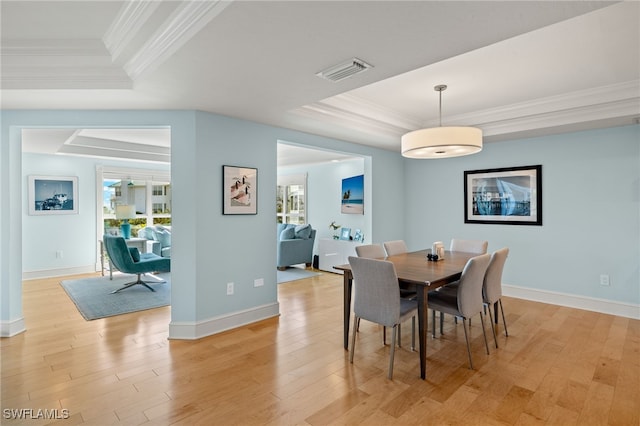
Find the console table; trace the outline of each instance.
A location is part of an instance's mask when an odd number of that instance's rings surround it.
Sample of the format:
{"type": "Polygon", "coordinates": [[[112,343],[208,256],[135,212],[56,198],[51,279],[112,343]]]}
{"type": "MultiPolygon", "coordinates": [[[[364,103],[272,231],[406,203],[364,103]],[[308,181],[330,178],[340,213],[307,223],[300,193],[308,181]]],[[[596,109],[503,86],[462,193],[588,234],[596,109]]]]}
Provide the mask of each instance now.
{"type": "Polygon", "coordinates": [[[318,269],[329,272],[343,274],[343,271],[334,269],[333,266],[342,265],[348,263],[348,256],[356,256],[355,247],[363,244],[360,242],[348,240],[339,240],[327,238],[323,238],[318,241],[318,269]]]}

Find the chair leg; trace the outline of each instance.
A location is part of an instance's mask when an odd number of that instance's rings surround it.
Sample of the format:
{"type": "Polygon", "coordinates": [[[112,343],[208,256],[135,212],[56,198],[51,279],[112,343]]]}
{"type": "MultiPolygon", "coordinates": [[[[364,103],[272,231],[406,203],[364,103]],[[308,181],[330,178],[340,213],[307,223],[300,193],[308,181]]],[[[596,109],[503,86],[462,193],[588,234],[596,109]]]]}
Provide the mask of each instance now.
{"type": "Polygon", "coordinates": [[[357,332],[359,332],[360,319],[358,319],[356,329],[357,332]]]}
{"type": "Polygon", "coordinates": [[[435,322],[436,318],[436,314],[435,310],[432,310],[432,337],[435,338],[436,336],[435,322]]]}
{"type": "Polygon", "coordinates": [[[463,318],[463,325],[468,354],[470,369],[473,370],[472,358],[471,354],[469,338],[468,339],[467,323],[465,318],[463,318]]]}
{"type": "Polygon", "coordinates": [[[358,317],[354,317],[354,329],[352,333],[351,342],[350,353],[349,357],[350,363],[354,363],[353,362],[355,347],[356,335],[357,331],[356,330],[358,322],[359,324],[359,319],[358,317]]]}
{"type": "Polygon", "coordinates": [[[497,348],[498,348],[498,344],[497,340],[496,331],[493,321],[493,316],[491,308],[487,309],[487,305],[486,304],[484,305],[485,311],[485,315],[487,310],[490,318],[490,323],[494,340],[495,346],[497,348]]]}
{"type": "Polygon", "coordinates": [[[415,318],[416,320],[415,314],[412,318],[412,337],[411,350],[414,351],[415,351],[415,318]]]}
{"type": "Polygon", "coordinates": [[[399,347],[403,346],[401,344],[401,324],[398,324],[397,327],[397,341],[398,347],[399,347]]]}
{"type": "Polygon", "coordinates": [[[142,285],[151,291],[155,292],[155,290],[151,287],[144,281],[141,278],[142,273],[138,273],[140,274],[137,274],[137,280],[126,284],[122,287],[118,289],[111,292],[111,294],[117,293],[121,291],[131,287],[135,285],[142,285]]]}
{"type": "Polygon", "coordinates": [[[485,329],[484,322],[484,316],[482,312],[480,312],[481,324],[482,329],[484,338],[486,351],[487,355],[489,355],[490,354],[489,349],[488,342],[485,329]]]}
{"type": "Polygon", "coordinates": [[[444,314],[442,311],[440,314],[440,332],[442,336],[444,334],[443,331],[444,318],[444,314]]]}
{"type": "Polygon", "coordinates": [[[502,304],[501,299],[499,299],[499,303],[502,315],[504,327],[505,329],[505,336],[508,337],[508,334],[506,322],[503,308],[502,304]]]}
{"type": "MultiPolygon", "coordinates": [[[[393,345],[390,345],[390,359],[389,364],[388,379],[390,380],[392,379],[393,371],[394,360],[395,350],[395,344],[391,344],[393,345]]],[[[397,328],[399,327],[395,326],[393,327],[392,336],[392,342],[395,342],[396,338],[397,328]]]]}
{"type": "Polygon", "coordinates": [[[386,345],[386,328],[387,327],[383,326],[383,346],[386,345]]]}

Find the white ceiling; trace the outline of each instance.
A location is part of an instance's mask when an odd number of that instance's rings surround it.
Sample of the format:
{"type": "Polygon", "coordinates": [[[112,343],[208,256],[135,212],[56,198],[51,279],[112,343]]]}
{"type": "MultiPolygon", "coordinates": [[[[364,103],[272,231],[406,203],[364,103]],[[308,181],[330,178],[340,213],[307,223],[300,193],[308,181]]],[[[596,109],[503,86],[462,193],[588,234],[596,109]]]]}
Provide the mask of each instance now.
{"type": "MultiPolygon", "coordinates": [[[[434,85],[448,84],[443,96],[442,124],[474,125],[484,130],[485,142],[634,123],[640,116],[640,2],[570,1],[455,1],[128,1],[1,1],[1,103],[3,109],[196,109],[398,151],[402,133],[422,127],[438,125],[438,100],[434,85]],[[337,83],[316,77],[317,72],[356,56],[373,65],[372,69],[337,83]]],[[[86,153],[101,147],[100,155],[143,157],[157,161],[169,152],[165,142],[159,142],[158,152],[148,152],[144,142],[105,134],[97,135],[57,130],[49,139],[60,149],[86,153]]],[[[27,146],[44,146],[25,139],[27,146]]]]}

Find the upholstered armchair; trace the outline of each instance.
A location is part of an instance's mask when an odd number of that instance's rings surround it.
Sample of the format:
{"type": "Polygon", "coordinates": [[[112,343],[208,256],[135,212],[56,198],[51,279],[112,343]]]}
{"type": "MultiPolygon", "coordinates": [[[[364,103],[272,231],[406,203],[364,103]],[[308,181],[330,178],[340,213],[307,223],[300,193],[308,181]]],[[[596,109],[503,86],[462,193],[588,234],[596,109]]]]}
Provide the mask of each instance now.
{"type": "Polygon", "coordinates": [[[316,233],[316,230],[312,229],[310,224],[301,225],[287,224],[278,224],[277,229],[277,269],[282,270],[289,266],[304,263],[307,267],[312,265],[313,258],[313,250],[316,233]]]}
{"type": "Polygon", "coordinates": [[[124,273],[133,274],[137,274],[137,279],[112,292],[115,293],[135,285],[142,285],[152,291],[156,291],[148,285],[149,283],[141,280],[141,276],[146,273],[170,270],[170,259],[162,257],[152,253],[139,253],[138,248],[129,248],[126,244],[124,238],[117,236],[103,235],[103,241],[111,263],[120,271],[124,273]]]}
{"type": "Polygon", "coordinates": [[[156,225],[149,227],[144,227],[138,231],[138,237],[147,239],[147,252],[150,252],[162,257],[171,258],[171,231],[170,229],[160,225],[156,225]]]}

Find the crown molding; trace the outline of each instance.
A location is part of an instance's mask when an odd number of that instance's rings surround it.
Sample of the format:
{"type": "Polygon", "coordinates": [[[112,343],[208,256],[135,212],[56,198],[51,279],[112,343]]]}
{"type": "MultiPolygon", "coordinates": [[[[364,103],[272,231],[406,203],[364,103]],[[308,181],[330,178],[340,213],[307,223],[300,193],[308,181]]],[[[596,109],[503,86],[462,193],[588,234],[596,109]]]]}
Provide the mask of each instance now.
{"type": "Polygon", "coordinates": [[[3,60],[15,61],[20,60],[20,57],[57,56],[110,56],[102,41],[94,39],[3,39],[1,44],[0,51],[3,60]]]}
{"type": "Polygon", "coordinates": [[[94,89],[132,89],[132,82],[121,69],[113,67],[109,68],[72,66],[62,67],[49,66],[31,67],[24,66],[19,67],[2,66],[1,86],[3,90],[19,90],[23,89],[36,90],[50,89],[55,90],[94,89]]]}
{"type": "MultiPolygon", "coordinates": [[[[640,79],[623,83],[573,92],[562,95],[538,99],[511,105],[442,118],[450,125],[476,126],[483,129],[485,136],[494,136],[545,128],[573,125],[598,120],[611,120],[621,118],[629,118],[629,124],[632,124],[632,117],[640,117],[640,79]]],[[[344,94],[295,109],[292,113],[313,119],[371,134],[383,134],[400,138],[404,133],[421,128],[438,126],[438,121],[422,122],[410,117],[404,117],[390,109],[350,94],[344,94]]]]}
{"type": "Polygon", "coordinates": [[[154,70],[188,41],[207,24],[224,10],[232,2],[219,0],[220,1],[183,1],[171,15],[128,62],[124,65],[124,69],[132,80],[137,80],[144,74],[154,70]]]}
{"type": "Polygon", "coordinates": [[[109,158],[116,158],[122,160],[155,162],[162,163],[170,163],[171,158],[169,154],[147,152],[129,151],[122,151],[111,149],[106,149],[99,147],[77,146],[63,145],[56,154],[59,155],[72,155],[86,157],[109,158]]]}
{"type": "Polygon", "coordinates": [[[132,82],[122,69],[112,64],[110,54],[101,40],[86,39],[76,40],[60,39],[56,40],[34,39],[11,39],[2,41],[1,62],[2,66],[0,83],[3,90],[38,89],[132,89],[132,82]]]}
{"type": "Polygon", "coordinates": [[[117,62],[126,48],[143,27],[162,2],[157,1],[129,1],[124,3],[118,14],[105,34],[102,39],[114,62],[117,62]]]}

